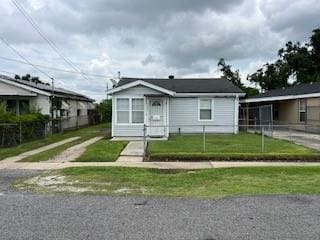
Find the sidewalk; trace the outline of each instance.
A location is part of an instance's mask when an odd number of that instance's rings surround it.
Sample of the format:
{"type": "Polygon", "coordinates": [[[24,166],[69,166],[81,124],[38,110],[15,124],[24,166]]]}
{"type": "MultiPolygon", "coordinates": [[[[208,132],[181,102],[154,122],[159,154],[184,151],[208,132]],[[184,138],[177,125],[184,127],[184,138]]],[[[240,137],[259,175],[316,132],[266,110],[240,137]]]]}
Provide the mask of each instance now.
{"type": "Polygon", "coordinates": [[[120,155],[116,162],[120,162],[127,163],[127,162],[136,163],[143,162],[144,148],[144,142],[142,141],[130,141],[124,149],[120,154],[120,155]]]}
{"type": "Polygon", "coordinates": [[[215,162],[211,161],[203,162],[65,162],[51,163],[45,162],[29,163],[25,163],[19,162],[8,164],[2,164],[0,160],[0,169],[14,169],[37,170],[52,170],[68,168],[73,167],[130,167],[145,168],[168,169],[204,169],[219,168],[242,167],[257,167],[278,166],[276,167],[285,166],[320,166],[320,161],[319,163],[285,162],[215,162]]]}

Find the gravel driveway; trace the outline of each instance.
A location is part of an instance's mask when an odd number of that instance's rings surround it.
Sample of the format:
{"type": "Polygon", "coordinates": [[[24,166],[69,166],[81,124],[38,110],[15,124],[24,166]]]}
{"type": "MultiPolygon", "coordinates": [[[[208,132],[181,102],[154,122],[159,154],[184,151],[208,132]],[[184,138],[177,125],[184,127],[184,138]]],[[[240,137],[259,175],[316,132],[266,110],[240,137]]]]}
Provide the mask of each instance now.
{"type": "MultiPolygon", "coordinates": [[[[50,196],[18,193],[6,191],[0,198],[0,227],[1,239],[110,239],[114,240],[121,239],[188,239],[192,240],[231,239],[320,239],[320,196],[278,196],[256,197],[239,197],[216,200],[179,199],[161,198],[145,198],[92,196],[50,196]]],[[[2,184],[3,172],[0,172],[0,179],[2,184]]],[[[23,173],[29,175],[34,173],[27,172],[23,173]]]]}

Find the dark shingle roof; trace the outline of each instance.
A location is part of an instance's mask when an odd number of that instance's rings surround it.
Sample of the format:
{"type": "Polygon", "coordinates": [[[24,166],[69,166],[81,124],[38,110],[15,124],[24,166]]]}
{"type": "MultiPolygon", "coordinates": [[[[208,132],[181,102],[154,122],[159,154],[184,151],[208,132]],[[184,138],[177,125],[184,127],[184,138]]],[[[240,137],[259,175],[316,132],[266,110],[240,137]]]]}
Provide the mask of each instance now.
{"type": "MultiPolygon", "coordinates": [[[[81,94],[68,90],[62,88],[54,87],[54,92],[55,96],[66,98],[68,98],[78,100],[87,101],[91,102],[95,101],[95,100],[81,94]]],[[[38,83],[22,80],[12,78],[4,75],[0,75],[0,78],[18,83],[24,85],[31,87],[47,92],[51,94],[52,93],[52,89],[51,85],[44,84],[38,83]]]]}
{"type": "Polygon", "coordinates": [[[267,92],[248,98],[248,99],[265,98],[270,97],[289,96],[300,95],[307,94],[320,93],[320,82],[313,82],[315,83],[310,83],[302,84],[295,86],[284,88],[276,89],[267,91],[267,92]]]}
{"type": "Polygon", "coordinates": [[[121,78],[118,84],[120,86],[136,81],[141,80],[155,85],[177,93],[243,93],[243,91],[226,79],[222,78],[195,78],[175,79],[177,78],[172,79],[138,78],[121,78]]]}

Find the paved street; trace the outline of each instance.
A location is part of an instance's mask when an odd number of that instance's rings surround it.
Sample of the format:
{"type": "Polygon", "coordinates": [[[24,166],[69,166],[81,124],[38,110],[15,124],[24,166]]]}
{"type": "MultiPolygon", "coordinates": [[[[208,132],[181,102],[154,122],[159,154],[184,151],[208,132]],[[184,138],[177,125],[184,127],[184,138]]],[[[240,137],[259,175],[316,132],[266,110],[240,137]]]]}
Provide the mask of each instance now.
{"type": "Polygon", "coordinates": [[[320,196],[282,196],[226,198],[219,200],[196,200],[161,198],[145,198],[90,196],[54,196],[36,195],[29,193],[19,193],[11,191],[8,187],[8,183],[20,175],[29,176],[37,173],[35,172],[1,171],[0,173],[0,222],[1,239],[131,239],[198,239],[202,240],[221,239],[320,239],[320,196]]]}

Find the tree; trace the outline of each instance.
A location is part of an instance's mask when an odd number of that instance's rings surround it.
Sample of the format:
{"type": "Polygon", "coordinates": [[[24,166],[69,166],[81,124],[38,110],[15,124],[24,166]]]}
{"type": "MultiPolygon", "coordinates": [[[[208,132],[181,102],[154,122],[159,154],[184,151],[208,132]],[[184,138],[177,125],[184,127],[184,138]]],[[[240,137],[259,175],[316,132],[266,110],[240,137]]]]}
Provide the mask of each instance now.
{"type": "Polygon", "coordinates": [[[223,73],[224,78],[225,78],[231,82],[245,92],[247,96],[251,96],[256,95],[259,93],[258,89],[253,88],[251,87],[247,87],[241,82],[241,78],[239,70],[232,71],[231,66],[232,65],[227,65],[224,59],[222,58],[221,58],[218,63],[218,67],[220,67],[220,71],[223,73]]]}
{"type": "Polygon", "coordinates": [[[101,117],[101,121],[104,122],[111,122],[112,118],[112,100],[108,99],[109,100],[105,99],[106,100],[102,100],[100,104],[97,106],[97,110],[99,114],[101,117]]]}
{"type": "Polygon", "coordinates": [[[281,48],[278,52],[279,59],[272,63],[266,63],[263,67],[247,77],[248,81],[258,84],[263,90],[267,90],[290,86],[291,84],[296,85],[303,83],[306,83],[320,81],[320,28],[319,28],[312,31],[312,35],[307,43],[302,45],[298,42],[294,43],[291,41],[287,42],[284,48],[281,48]],[[289,79],[294,79],[293,83],[289,83],[289,79]]]}

